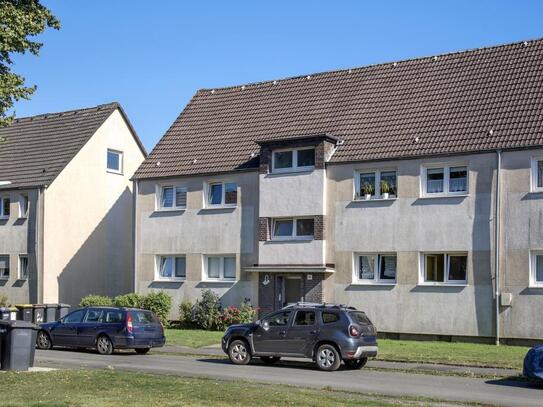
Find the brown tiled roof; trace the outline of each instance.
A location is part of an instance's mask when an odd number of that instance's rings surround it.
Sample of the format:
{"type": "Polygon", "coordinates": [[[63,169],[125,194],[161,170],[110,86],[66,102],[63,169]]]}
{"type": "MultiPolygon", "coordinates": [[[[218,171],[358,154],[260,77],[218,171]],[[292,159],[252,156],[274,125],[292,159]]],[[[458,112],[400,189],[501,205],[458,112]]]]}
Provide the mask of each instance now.
{"type": "Polygon", "coordinates": [[[34,186],[49,185],[110,115],[117,109],[123,110],[117,102],[94,107],[58,113],[53,113],[17,119],[9,126],[0,128],[0,181],[10,181],[11,184],[0,188],[20,188],[34,186]]]}
{"type": "Polygon", "coordinates": [[[143,178],[229,171],[257,166],[258,157],[251,158],[251,153],[258,154],[259,148],[255,141],[330,133],[344,141],[332,157],[331,162],[404,158],[419,156],[480,151],[501,148],[519,148],[543,145],[543,40],[531,41],[448,54],[287,79],[212,90],[199,90],[136,173],[136,178],[143,178]]]}

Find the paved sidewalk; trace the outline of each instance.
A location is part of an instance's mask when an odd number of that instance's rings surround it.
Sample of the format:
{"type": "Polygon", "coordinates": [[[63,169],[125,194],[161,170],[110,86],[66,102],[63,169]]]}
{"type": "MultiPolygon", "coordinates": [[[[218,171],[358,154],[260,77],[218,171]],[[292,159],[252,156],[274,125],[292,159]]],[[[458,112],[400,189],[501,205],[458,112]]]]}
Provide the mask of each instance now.
{"type": "MultiPolygon", "coordinates": [[[[521,370],[501,368],[488,368],[427,363],[399,362],[377,360],[371,359],[367,365],[369,367],[383,369],[388,369],[412,371],[421,371],[429,373],[434,372],[452,373],[485,376],[508,377],[517,376],[521,374],[521,370]]],[[[215,345],[199,348],[194,348],[182,346],[167,346],[154,350],[155,353],[170,353],[192,355],[202,355],[218,357],[227,357],[219,345],[215,345]]],[[[304,359],[286,358],[288,360],[302,360],[304,359]]]]}

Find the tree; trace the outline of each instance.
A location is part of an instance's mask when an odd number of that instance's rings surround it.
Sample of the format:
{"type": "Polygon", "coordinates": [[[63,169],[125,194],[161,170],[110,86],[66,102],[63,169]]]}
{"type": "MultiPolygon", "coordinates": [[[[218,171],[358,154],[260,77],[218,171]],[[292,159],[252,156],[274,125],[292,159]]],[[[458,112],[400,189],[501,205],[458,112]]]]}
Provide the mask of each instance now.
{"type": "Polygon", "coordinates": [[[13,62],[10,56],[14,53],[24,54],[29,52],[37,56],[43,44],[31,39],[48,28],[60,29],[60,22],[47,8],[40,4],[40,0],[0,0],[0,126],[8,125],[13,119],[15,115],[7,115],[7,111],[20,99],[29,99],[36,89],[36,86],[25,86],[25,78],[11,71],[13,62]]]}

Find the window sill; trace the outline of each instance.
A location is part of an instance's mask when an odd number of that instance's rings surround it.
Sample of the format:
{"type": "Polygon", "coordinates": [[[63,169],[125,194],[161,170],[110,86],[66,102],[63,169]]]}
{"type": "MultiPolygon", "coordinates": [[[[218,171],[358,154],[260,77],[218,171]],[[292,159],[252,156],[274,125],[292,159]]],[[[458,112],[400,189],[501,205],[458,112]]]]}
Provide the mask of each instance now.
{"type": "Polygon", "coordinates": [[[151,282],[156,283],[175,283],[184,282],[187,280],[184,278],[180,279],[155,279],[151,282]]]}
{"type": "Polygon", "coordinates": [[[153,212],[157,213],[161,213],[176,212],[182,212],[186,210],[186,208],[165,208],[163,209],[157,209],[153,212]]]}
{"type": "Polygon", "coordinates": [[[110,169],[106,169],[106,172],[109,173],[119,175],[123,175],[123,172],[121,171],[117,171],[110,169]]]}
{"type": "Polygon", "coordinates": [[[376,281],[378,282],[366,281],[354,281],[356,282],[352,282],[351,285],[358,286],[393,286],[397,284],[396,281],[392,282],[376,281]]]}
{"type": "Polygon", "coordinates": [[[306,238],[290,238],[286,237],[288,238],[273,238],[267,241],[268,242],[275,242],[279,243],[292,242],[309,242],[315,240],[314,237],[306,238]]]}
{"type": "Polygon", "coordinates": [[[201,209],[204,210],[208,210],[212,211],[212,210],[231,209],[235,209],[239,206],[237,205],[213,205],[211,206],[206,206],[201,209]]]}
{"type": "Polygon", "coordinates": [[[429,199],[448,198],[460,198],[469,197],[469,193],[457,194],[444,194],[440,193],[440,194],[429,194],[419,196],[419,199],[429,199]]]}
{"type": "Polygon", "coordinates": [[[23,282],[28,281],[28,278],[26,278],[18,277],[16,280],[16,282],[23,282]]]}
{"type": "Polygon", "coordinates": [[[9,216],[0,216],[0,220],[9,220],[9,216]]]}
{"type": "Polygon", "coordinates": [[[391,197],[387,198],[370,198],[372,199],[357,198],[353,199],[352,202],[359,203],[365,202],[386,201],[393,201],[399,199],[396,197],[391,197]]]}
{"type": "Polygon", "coordinates": [[[528,288],[533,289],[543,289],[543,284],[530,284],[528,287],[528,288]]]}
{"type": "Polygon", "coordinates": [[[444,283],[441,282],[437,283],[420,283],[416,285],[419,287],[466,287],[469,285],[466,283],[444,283]]]}
{"type": "Polygon", "coordinates": [[[237,282],[237,280],[235,279],[205,279],[200,282],[205,283],[212,283],[210,284],[217,283],[228,283],[233,284],[237,282]]]}
{"type": "Polygon", "coordinates": [[[283,170],[278,170],[276,169],[271,171],[268,175],[279,175],[298,174],[309,173],[313,171],[314,171],[315,167],[304,167],[306,168],[294,169],[291,168],[283,170]]]}

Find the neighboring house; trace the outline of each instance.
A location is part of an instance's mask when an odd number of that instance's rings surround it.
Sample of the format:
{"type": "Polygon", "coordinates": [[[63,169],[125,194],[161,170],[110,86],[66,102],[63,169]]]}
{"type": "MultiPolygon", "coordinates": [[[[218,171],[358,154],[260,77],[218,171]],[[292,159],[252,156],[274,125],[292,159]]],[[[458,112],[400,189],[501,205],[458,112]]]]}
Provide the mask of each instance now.
{"type": "Polygon", "coordinates": [[[217,291],[225,304],[236,304],[247,297],[265,313],[299,300],[345,303],[365,310],[381,332],[496,338],[496,304],[499,308],[499,332],[501,337],[533,339],[543,337],[540,315],[543,299],[543,40],[539,40],[228,88],[199,90],[136,173],[136,287],[141,293],[159,287],[172,295],[178,305],[184,298],[194,300],[205,286],[217,291]],[[496,291],[496,264],[499,268],[499,286],[496,291]]]}
{"type": "Polygon", "coordinates": [[[133,198],[131,177],[146,156],[145,150],[119,104],[113,103],[90,108],[17,119],[10,126],[0,129],[0,293],[6,294],[12,303],[51,303],[62,302],[76,305],[81,297],[90,293],[114,295],[131,291],[133,287],[132,273],[133,263],[133,198]]]}

